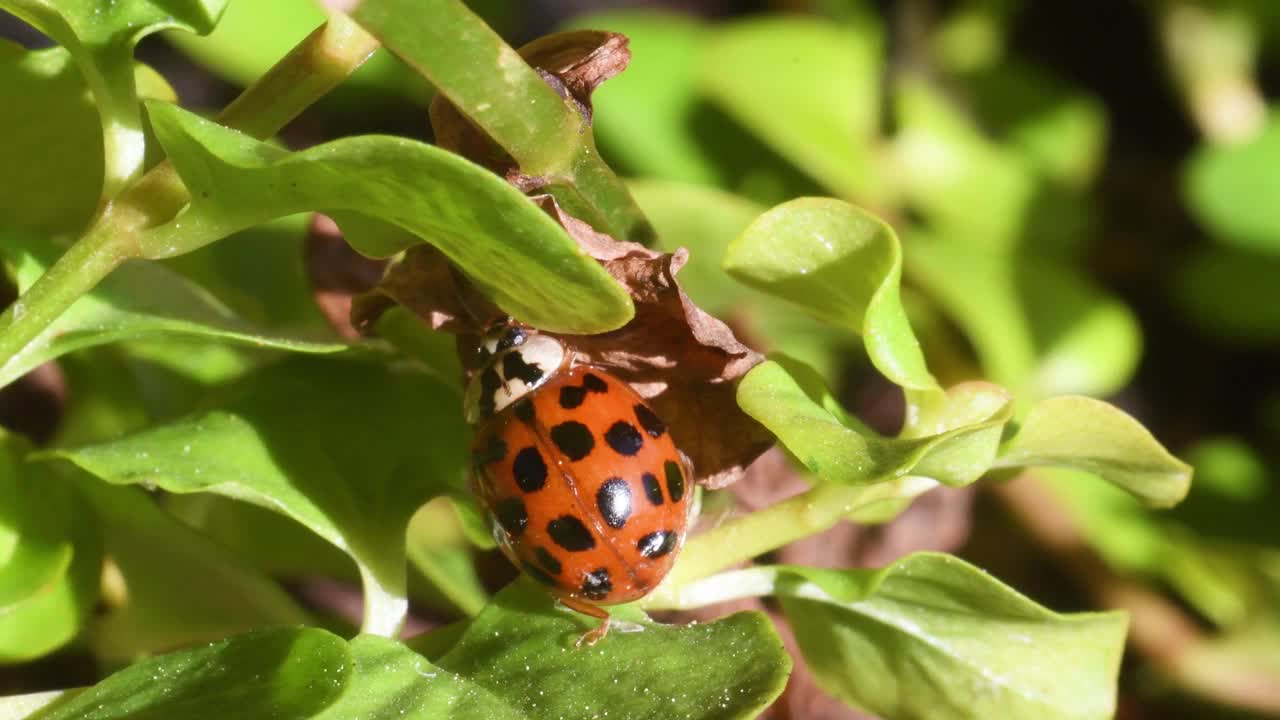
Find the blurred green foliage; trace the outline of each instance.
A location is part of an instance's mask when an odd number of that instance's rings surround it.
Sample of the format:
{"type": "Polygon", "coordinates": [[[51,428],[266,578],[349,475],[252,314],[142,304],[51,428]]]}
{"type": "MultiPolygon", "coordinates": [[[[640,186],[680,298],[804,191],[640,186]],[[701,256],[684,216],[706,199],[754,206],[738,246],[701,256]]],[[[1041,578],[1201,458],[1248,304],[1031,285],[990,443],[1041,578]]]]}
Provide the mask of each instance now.
{"type": "MultiPolygon", "coordinates": [[[[1133,393],[1145,343],[1139,314],[1095,271],[1127,253],[1107,226],[1116,210],[1105,186],[1113,107],[1016,43],[1026,4],[1013,0],[875,4],[853,0],[807,2],[808,13],[762,13],[714,21],[652,10],[583,14],[568,23],[628,35],[632,66],[595,93],[590,126],[507,46],[527,18],[521,3],[452,1],[364,0],[353,16],[388,46],[313,110],[318,125],[400,103],[423,106],[438,92],[570,209],[620,238],[643,238],[650,221],[664,250],[691,250],[680,280],[692,299],[772,356],[739,382],[738,405],[774,434],[814,485],[807,493],[696,537],[653,607],[692,607],[744,597],[776,596],[821,687],[847,703],[888,717],[1111,717],[1126,622],[1119,613],[1056,614],[952,556],[916,554],[877,571],[764,566],[712,574],[847,519],[887,523],[924,491],[1034,466],[1065,517],[1117,578],[1175,596],[1206,628],[1176,659],[1143,657],[1179,693],[1280,715],[1280,604],[1278,376],[1239,377],[1251,413],[1228,430],[1197,426],[1179,438],[1180,461],[1134,418],[1094,397],[1133,393]],[[900,429],[881,435],[847,409],[848,387],[877,375],[903,392],[907,412],[900,429]]],[[[315,309],[302,263],[307,211],[332,212],[359,252],[385,258],[424,241],[442,250],[507,312],[546,328],[582,333],[612,330],[632,317],[630,298],[542,211],[490,169],[412,139],[361,135],[290,153],[178,108],[166,79],[131,57],[141,36],[174,27],[213,34],[166,33],[185,56],[231,83],[250,85],[325,19],[312,0],[111,3],[0,0],[64,47],[35,51],[0,43],[0,160],[13,169],[0,196],[0,254],[19,292],[26,292],[162,147],[187,193],[178,216],[138,231],[138,257],[101,281],[17,354],[0,359],[0,387],[57,358],[70,392],[52,448],[36,452],[14,435],[0,439],[0,663],[23,662],[78,641],[105,665],[202,641],[217,643],[139,662],[81,693],[0,700],[1,717],[265,716],[336,717],[552,717],[608,711],[623,716],[753,717],[781,693],[791,662],[760,613],[683,627],[654,624],[635,606],[616,613],[641,629],[572,654],[563,646],[586,627],[522,580],[491,596],[474,559],[489,530],[464,487],[468,464],[452,340],[397,308],[377,320],[383,342],[338,340],[315,309]],[[365,634],[348,642],[316,627],[237,633],[269,624],[309,624],[350,631],[302,606],[276,583],[318,575],[364,584],[365,634]],[[459,621],[406,644],[391,640],[410,600],[459,621]]],[[[1280,10],[1270,0],[1151,0],[1143,5],[1168,78],[1198,132],[1172,199],[1203,234],[1162,248],[1154,286],[1135,293],[1209,352],[1259,352],[1273,364],[1280,331],[1280,117],[1259,76],[1280,57],[1280,10]]],[[[1235,373],[1226,360],[1204,372],[1235,373]]]]}

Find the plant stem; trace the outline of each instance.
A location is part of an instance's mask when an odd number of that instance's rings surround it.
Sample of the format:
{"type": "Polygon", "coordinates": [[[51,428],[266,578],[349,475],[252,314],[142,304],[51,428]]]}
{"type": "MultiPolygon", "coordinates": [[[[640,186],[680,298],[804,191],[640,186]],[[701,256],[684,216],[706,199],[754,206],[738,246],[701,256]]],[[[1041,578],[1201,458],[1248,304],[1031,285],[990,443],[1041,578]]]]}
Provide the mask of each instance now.
{"type": "Polygon", "coordinates": [[[222,111],[218,118],[219,123],[259,139],[271,137],[304,110],[329,92],[365,62],[379,47],[378,41],[345,15],[334,13],[326,23],[312,33],[222,111]]]}
{"type": "MultiPolygon", "coordinates": [[[[0,373],[79,298],[90,291],[125,260],[143,256],[138,236],[147,228],[169,220],[190,200],[187,191],[170,163],[166,160],[125,188],[116,199],[106,204],[87,232],[12,305],[0,315],[0,373]]],[[[262,139],[269,137],[357,69],[377,48],[377,42],[343,14],[334,14],[324,26],[320,27],[226,108],[219,118],[225,125],[262,139]]]]}
{"type": "Polygon", "coordinates": [[[74,244],[17,300],[0,315],[0,375],[31,346],[32,342],[62,314],[75,300],[95,287],[100,280],[126,260],[137,255],[136,236],[113,223],[99,222],[84,236],[74,244]]]}
{"type": "Polygon", "coordinates": [[[670,607],[677,603],[683,589],[695,581],[801,539],[823,532],[856,511],[880,502],[899,502],[919,495],[937,486],[937,482],[929,478],[908,476],[891,481],[862,486],[851,486],[820,482],[809,490],[765,509],[745,516],[691,539],[683,550],[680,560],[664,583],[642,603],[646,607],[670,607]]]}

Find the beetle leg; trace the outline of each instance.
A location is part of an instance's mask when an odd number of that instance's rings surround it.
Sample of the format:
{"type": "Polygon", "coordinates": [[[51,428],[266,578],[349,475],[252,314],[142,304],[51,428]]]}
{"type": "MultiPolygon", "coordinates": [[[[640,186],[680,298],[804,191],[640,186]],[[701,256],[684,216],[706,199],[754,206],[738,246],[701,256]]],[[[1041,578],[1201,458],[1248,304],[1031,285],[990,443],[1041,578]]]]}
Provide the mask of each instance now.
{"type": "Polygon", "coordinates": [[[591,646],[606,636],[609,630],[611,621],[608,612],[596,605],[570,597],[562,597],[558,600],[567,607],[582,614],[601,619],[602,623],[597,627],[587,632],[580,637],[574,645],[579,648],[584,644],[591,646]]]}

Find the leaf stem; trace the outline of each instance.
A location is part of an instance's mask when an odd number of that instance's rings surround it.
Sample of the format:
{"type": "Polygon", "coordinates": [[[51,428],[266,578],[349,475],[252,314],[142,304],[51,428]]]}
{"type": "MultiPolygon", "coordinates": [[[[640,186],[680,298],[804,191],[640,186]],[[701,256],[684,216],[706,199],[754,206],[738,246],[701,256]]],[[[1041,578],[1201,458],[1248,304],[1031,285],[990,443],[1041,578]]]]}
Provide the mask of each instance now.
{"type": "Polygon", "coordinates": [[[381,581],[373,571],[366,567],[364,563],[359,563],[363,591],[364,607],[361,633],[394,638],[399,632],[407,616],[408,606],[404,565],[402,561],[400,576],[394,580],[397,587],[389,587],[381,581]]]}
{"type": "MultiPolygon", "coordinates": [[[[189,195],[170,163],[166,160],[126,187],[114,200],[106,204],[86,233],[0,316],[0,376],[55,321],[80,297],[87,293],[124,261],[143,256],[138,237],[145,228],[170,220],[189,201],[189,195]]],[[[357,69],[378,48],[377,41],[344,15],[336,13],[226,108],[220,117],[221,122],[260,139],[269,137],[357,69]]]]}
{"type": "Polygon", "coordinates": [[[938,482],[926,477],[907,476],[890,481],[860,486],[820,483],[809,490],[763,510],[749,514],[689,540],[677,564],[666,581],[641,603],[643,607],[662,607],[683,606],[682,594],[691,583],[801,539],[823,532],[858,511],[881,502],[897,503],[917,496],[937,486],[938,482]]]}
{"type": "Polygon", "coordinates": [[[219,123],[259,139],[271,137],[304,110],[329,92],[365,62],[380,46],[378,41],[345,15],[335,12],[326,23],[312,33],[223,110],[218,119],[219,123]]]}
{"type": "Polygon", "coordinates": [[[34,350],[33,341],[60,316],[75,300],[95,287],[100,280],[126,260],[136,256],[136,235],[116,223],[103,221],[97,224],[77,242],[25,292],[0,315],[0,378],[27,351],[34,350]]]}

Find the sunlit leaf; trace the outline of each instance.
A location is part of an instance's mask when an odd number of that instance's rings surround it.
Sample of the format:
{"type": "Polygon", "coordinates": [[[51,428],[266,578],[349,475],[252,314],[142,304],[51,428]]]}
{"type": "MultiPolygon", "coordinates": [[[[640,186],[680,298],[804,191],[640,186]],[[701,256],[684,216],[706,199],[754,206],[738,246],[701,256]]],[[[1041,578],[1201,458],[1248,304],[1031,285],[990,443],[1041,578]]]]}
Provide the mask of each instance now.
{"type": "MultiPolygon", "coordinates": [[[[783,689],[791,663],[771,623],[760,613],[738,613],[711,623],[672,627],[643,621],[639,632],[612,632],[593,647],[573,648],[576,638],[599,621],[581,616],[555,604],[547,593],[527,582],[519,582],[500,593],[479,616],[467,624],[456,641],[434,661],[439,666],[503,697],[521,717],[549,720],[562,717],[680,717],[723,720],[755,718],[783,689]]],[[[638,619],[632,610],[627,617],[638,619]]]]}
{"type": "Polygon", "coordinates": [[[633,309],[625,292],[594,260],[587,256],[552,219],[502,178],[449,152],[412,140],[382,136],[362,136],[339,140],[295,153],[280,150],[168,104],[151,104],[151,116],[157,135],[192,194],[192,204],[171,222],[145,232],[141,240],[146,256],[164,257],[185,252],[270,219],[309,210],[348,210],[397,224],[440,248],[506,311],[536,326],[561,331],[598,332],[615,328],[629,319],[633,309]]]}
{"type": "Polygon", "coordinates": [[[1057,183],[1078,190],[1086,188],[1100,170],[1105,150],[1106,126],[1105,110],[1097,99],[1071,88],[1047,71],[1032,65],[1011,61],[995,65],[969,81],[975,96],[976,109],[987,127],[1027,158],[1038,172],[1057,183]]]}
{"type": "Polygon", "coordinates": [[[957,408],[937,414],[946,422],[932,428],[933,432],[916,437],[884,439],[859,426],[833,404],[816,372],[780,358],[759,365],[742,378],[737,398],[743,409],[777,436],[784,446],[818,477],[831,482],[854,485],[882,482],[910,475],[924,475],[951,486],[972,483],[992,465],[1003,427],[1013,411],[1008,394],[991,385],[972,393],[964,386],[952,396],[957,408]]]}
{"type": "Polygon", "coordinates": [[[120,671],[65,702],[55,703],[31,716],[32,720],[133,720],[169,718],[189,720],[235,717],[250,720],[279,720],[283,718],[309,719],[335,702],[353,683],[356,671],[350,647],[340,638],[320,629],[293,628],[258,631],[201,647],[146,659],[120,671]]]}
{"type": "Polygon", "coordinates": [[[780,205],[758,218],[728,247],[723,266],[733,276],[751,286],[801,305],[805,310],[826,321],[861,334],[872,362],[890,380],[909,389],[936,390],[936,382],[929,373],[899,297],[899,284],[902,268],[902,251],[894,231],[883,221],[843,201],[818,198],[803,198],[780,205]]]}
{"type": "Polygon", "coordinates": [[[1082,274],[1059,262],[980,251],[958,241],[940,240],[916,233],[907,245],[906,275],[938,302],[974,345],[986,376],[1012,389],[1027,400],[1054,394],[1071,393],[1106,395],[1119,390],[1130,379],[1139,358],[1141,339],[1137,320],[1126,306],[1092,285],[1082,274]]]}
{"type": "Polygon", "coordinates": [[[807,17],[766,17],[741,20],[719,27],[711,34],[703,54],[702,85],[711,98],[788,159],[838,194],[853,198],[871,198],[882,192],[872,152],[879,120],[881,33],[877,19],[867,13],[840,25],[807,17]]]}
{"type": "MultiPolygon", "coordinates": [[[[123,583],[123,598],[93,622],[91,645],[100,658],[126,661],[148,653],[220,639],[227,635],[267,625],[304,623],[309,617],[276,583],[230,553],[226,549],[168,516],[136,488],[112,487],[88,477],[79,486],[101,520],[105,546],[123,583]]],[[[268,537],[255,537],[258,544],[270,544],[268,537]]]]}
{"type": "Polygon", "coordinates": [[[1280,113],[1273,112],[1271,118],[1261,131],[1249,141],[1235,144],[1206,144],[1195,153],[1186,167],[1184,182],[1186,199],[1191,209],[1216,239],[1250,249],[1280,254],[1280,214],[1276,213],[1274,188],[1280,181],[1280,113]]]}
{"type": "Polygon", "coordinates": [[[1123,613],[1058,614],[1041,607],[979,569],[951,556],[917,553],[881,570],[834,571],[792,567],[779,568],[776,589],[808,665],[824,689],[852,704],[885,717],[925,719],[1023,717],[1074,719],[1110,718],[1115,710],[1116,683],[1127,621],[1123,613]]]}
{"type": "Polygon", "coordinates": [[[1123,488],[1155,507],[1167,507],[1177,504],[1186,496],[1191,480],[1191,468],[1168,452],[1140,423],[1111,404],[1083,396],[1061,396],[1042,400],[1033,406],[1013,437],[1005,443],[996,462],[996,467],[1039,466],[1064,467],[1087,471],[1123,488]]]}
{"type": "Polygon", "coordinates": [[[28,448],[17,438],[0,432],[0,664],[35,659],[67,643],[79,632],[97,598],[97,584],[100,574],[102,549],[95,517],[81,497],[43,466],[23,461],[28,448]]]}
{"type": "Polygon", "coordinates": [[[133,47],[144,37],[160,30],[175,29],[204,34],[212,29],[226,4],[226,0],[0,0],[0,7],[27,21],[68,50],[75,59],[86,83],[94,95],[100,118],[105,159],[105,189],[107,198],[141,170],[145,153],[145,141],[132,60],[133,47]]]}
{"type": "Polygon", "coordinates": [[[427,78],[467,120],[514,159],[523,175],[544,180],[546,189],[558,199],[562,207],[615,239],[647,242],[651,230],[620,180],[597,152],[590,126],[574,102],[560,97],[526,61],[461,0],[358,0],[345,8],[357,22],[412,69],[427,78]]]}
{"type": "Polygon", "coordinates": [[[444,607],[472,616],[477,615],[490,598],[480,579],[461,520],[448,499],[441,496],[421,508],[410,521],[407,534],[407,550],[409,561],[429,585],[430,594],[443,600],[444,607]]]}
{"type": "Polygon", "coordinates": [[[894,92],[899,129],[892,143],[891,157],[903,195],[936,232],[962,240],[969,248],[1003,252],[1016,248],[1023,235],[1024,226],[1037,193],[1036,180],[1025,161],[984,137],[975,126],[935,88],[920,79],[908,77],[898,82],[894,92]]]}
{"type": "Polygon", "coordinates": [[[220,406],[111,442],[55,452],[113,484],[151,484],[172,492],[214,492],[259,504],[292,517],[352,556],[360,567],[366,590],[366,627],[387,634],[395,629],[404,613],[405,532],[412,513],[432,496],[463,488],[467,443],[458,390],[417,372],[357,361],[295,359],[261,371],[248,379],[220,406]]]}

